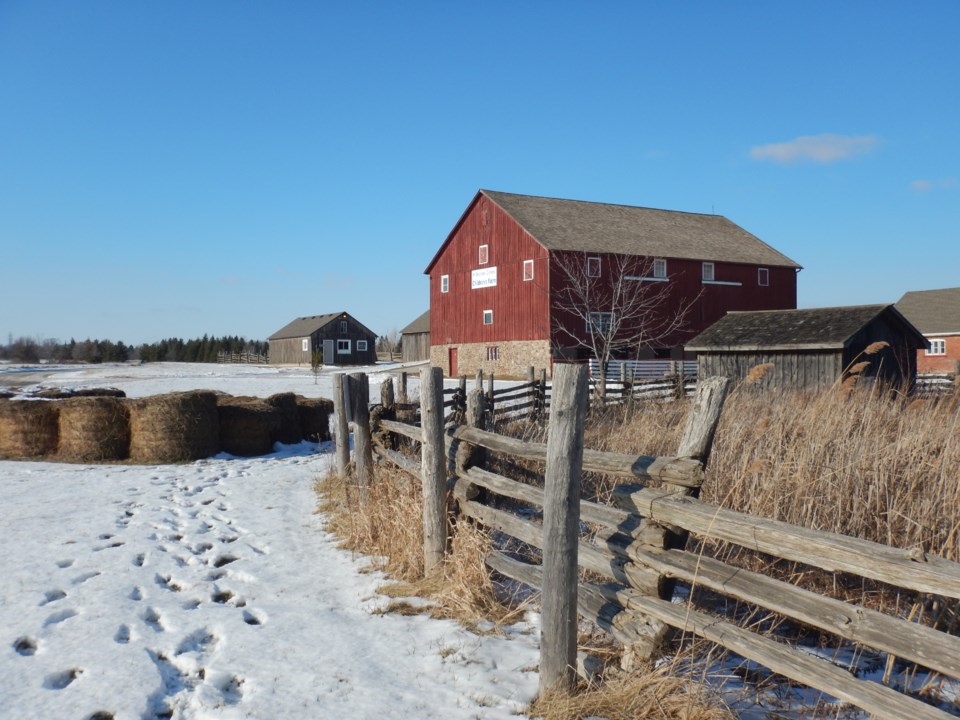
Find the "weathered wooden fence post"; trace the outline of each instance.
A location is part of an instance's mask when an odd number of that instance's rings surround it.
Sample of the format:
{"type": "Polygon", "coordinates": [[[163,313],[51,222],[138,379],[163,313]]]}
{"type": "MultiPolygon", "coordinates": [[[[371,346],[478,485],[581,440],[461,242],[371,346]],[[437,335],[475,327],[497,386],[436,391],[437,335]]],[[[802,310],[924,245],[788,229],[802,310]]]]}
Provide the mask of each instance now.
{"type": "Polygon", "coordinates": [[[537,412],[536,401],[537,397],[536,386],[535,370],[533,366],[529,366],[527,372],[527,383],[529,384],[528,395],[530,407],[528,413],[528,420],[533,420],[536,416],[537,412]]]}
{"type": "Polygon", "coordinates": [[[357,479],[360,492],[361,502],[365,501],[368,488],[372,484],[373,474],[372,441],[370,423],[369,400],[369,382],[366,373],[359,372],[350,374],[347,378],[350,400],[351,414],[354,425],[354,450],[357,479]]]}
{"type": "Polygon", "coordinates": [[[495,410],[494,387],[494,374],[491,370],[488,377],[488,387],[486,401],[487,410],[490,420],[489,426],[492,430],[495,426],[495,410]]]}
{"type": "Polygon", "coordinates": [[[582,365],[562,364],[555,369],[553,401],[548,428],[545,477],[545,501],[543,521],[543,569],[540,680],[540,692],[572,687],[576,671],[578,557],[580,494],[585,413],[588,402],[587,367],[582,365]]]}
{"type": "MultiPolygon", "coordinates": [[[[464,421],[467,426],[482,430],[486,430],[485,399],[481,389],[473,389],[467,396],[465,417],[464,421]]],[[[455,466],[457,474],[460,475],[471,466],[482,465],[485,457],[485,450],[478,446],[461,441],[457,447],[455,458],[455,466]]]]}
{"type": "Polygon", "coordinates": [[[346,384],[344,380],[345,376],[341,373],[335,373],[333,377],[333,396],[336,427],[335,434],[336,469],[338,477],[342,479],[346,477],[350,458],[350,447],[348,405],[346,398],[346,384]]]}
{"type": "Polygon", "coordinates": [[[475,388],[482,390],[483,384],[483,370],[479,368],[476,375],[475,388]]]}
{"type": "Polygon", "coordinates": [[[392,412],[395,408],[395,397],[392,377],[388,376],[380,385],[381,404],[385,412],[392,412]]]}
{"type": "Polygon", "coordinates": [[[424,563],[425,574],[429,574],[443,560],[446,544],[446,454],[444,440],[443,376],[441,368],[427,367],[421,373],[420,401],[423,438],[421,450],[423,505],[424,563]]]}
{"type": "Polygon", "coordinates": [[[399,374],[397,392],[397,401],[401,403],[406,403],[410,400],[408,399],[407,378],[407,372],[404,371],[399,374]]]}
{"type": "Polygon", "coordinates": [[[543,417],[547,414],[549,408],[547,400],[547,372],[545,367],[541,369],[539,390],[540,400],[540,416],[543,417]]]}

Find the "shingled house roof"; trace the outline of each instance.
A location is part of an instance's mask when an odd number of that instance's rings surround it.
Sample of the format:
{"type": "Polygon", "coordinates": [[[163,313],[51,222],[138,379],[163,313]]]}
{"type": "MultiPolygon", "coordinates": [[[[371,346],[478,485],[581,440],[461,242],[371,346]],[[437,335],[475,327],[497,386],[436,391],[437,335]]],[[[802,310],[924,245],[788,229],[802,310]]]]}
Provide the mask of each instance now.
{"type": "Polygon", "coordinates": [[[308,337],[333,321],[342,317],[349,317],[354,323],[374,337],[377,335],[344,311],[327,314],[301,317],[294,320],[270,336],[267,340],[273,340],[308,337]]]}
{"type": "Polygon", "coordinates": [[[547,250],[563,250],[702,260],[800,268],[798,264],[723,216],[691,213],[630,206],[529,196],[480,189],[479,194],[485,195],[508,214],[547,250]]]}
{"type": "Polygon", "coordinates": [[[407,334],[426,333],[430,332],[430,311],[428,310],[401,330],[401,334],[407,334]]]}
{"type": "Polygon", "coordinates": [[[947,334],[960,333],[960,288],[948,288],[944,289],[906,292],[895,307],[915,326],[926,335],[947,334]]]}
{"type": "Polygon", "coordinates": [[[790,310],[730,312],[709,328],[688,342],[684,348],[689,351],[749,351],[842,349],[859,330],[883,313],[887,314],[892,322],[900,325],[923,342],[920,332],[892,305],[864,305],[858,306],[790,310]]]}

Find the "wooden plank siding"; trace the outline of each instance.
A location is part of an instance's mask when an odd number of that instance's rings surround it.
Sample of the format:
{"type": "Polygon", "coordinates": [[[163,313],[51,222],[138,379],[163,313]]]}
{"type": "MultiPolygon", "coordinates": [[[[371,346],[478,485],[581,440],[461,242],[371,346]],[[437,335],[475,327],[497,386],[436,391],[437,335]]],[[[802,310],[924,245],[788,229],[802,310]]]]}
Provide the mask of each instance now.
{"type": "Polygon", "coordinates": [[[454,230],[449,244],[430,271],[430,324],[432,345],[447,345],[461,343],[494,343],[510,340],[545,340],[549,338],[547,250],[537,242],[508,215],[485,196],[479,195],[454,230]],[[497,283],[495,287],[471,289],[471,274],[474,269],[497,267],[497,283]],[[523,260],[534,259],[534,280],[523,281],[523,260]],[[482,266],[478,260],[479,246],[488,245],[489,261],[482,266]],[[493,324],[483,325],[483,310],[493,310],[493,324]],[[444,274],[449,276],[449,292],[441,293],[441,278],[444,274]]]}

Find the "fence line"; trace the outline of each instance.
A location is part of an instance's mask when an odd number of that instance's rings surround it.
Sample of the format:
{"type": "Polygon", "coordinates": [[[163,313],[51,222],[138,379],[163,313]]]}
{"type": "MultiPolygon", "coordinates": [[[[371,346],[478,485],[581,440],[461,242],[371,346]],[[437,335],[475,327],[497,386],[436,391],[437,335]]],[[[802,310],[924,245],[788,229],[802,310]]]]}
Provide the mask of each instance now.
{"type": "MultiPolygon", "coordinates": [[[[653,659],[662,649],[671,627],[696,634],[788,678],[823,691],[882,718],[945,718],[954,716],[883,684],[858,678],[848,670],[703,611],[671,603],[675,581],[697,585],[941,673],[948,678],[960,679],[960,639],[939,630],[802,589],[787,582],[684,550],[688,533],[704,540],[717,540],[829,571],[850,573],[915,592],[960,600],[960,565],[942,558],[744,514],[705,503],[698,498],[728,382],[721,378],[702,379],[676,456],[647,456],[593,451],[582,448],[582,416],[587,394],[574,388],[587,368],[569,365],[557,375],[554,410],[564,442],[531,443],[499,435],[483,427],[491,417],[484,407],[488,394],[478,387],[469,393],[462,423],[448,425],[440,435],[390,417],[388,412],[374,413],[370,428],[377,454],[423,480],[427,454],[421,465],[390,447],[397,437],[433,446],[434,457],[445,457],[458,513],[544,552],[543,567],[496,550],[486,559],[489,568],[541,590],[544,604],[541,690],[568,684],[570,667],[586,668],[585,658],[570,658],[569,613],[560,588],[577,586],[576,611],[627,646],[627,657],[653,659]],[[545,463],[543,487],[511,479],[484,468],[489,452],[504,466],[502,455],[545,463]],[[630,479],[614,490],[611,505],[579,500],[577,485],[580,470],[630,479]],[[577,566],[597,574],[602,581],[551,585],[549,577],[568,569],[572,554],[577,566]],[[509,509],[518,503],[544,509],[544,524],[509,509]],[[547,511],[552,502],[577,506],[576,512],[547,511]],[[658,490],[638,484],[636,480],[660,482],[658,490]],[[593,536],[580,535],[581,522],[592,528],[593,536]]],[[[444,496],[449,485],[437,484],[444,496]]]]}
{"type": "Polygon", "coordinates": [[[248,352],[234,353],[230,353],[223,351],[219,351],[217,355],[217,362],[223,364],[268,364],[269,360],[267,353],[252,353],[248,352]]]}

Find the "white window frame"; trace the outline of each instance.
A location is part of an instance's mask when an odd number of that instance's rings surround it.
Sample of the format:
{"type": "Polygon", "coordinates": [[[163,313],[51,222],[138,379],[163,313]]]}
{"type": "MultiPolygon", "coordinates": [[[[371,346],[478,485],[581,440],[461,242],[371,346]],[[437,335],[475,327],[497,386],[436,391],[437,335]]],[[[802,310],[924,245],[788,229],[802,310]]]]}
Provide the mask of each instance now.
{"type": "Polygon", "coordinates": [[[758,268],[758,286],[763,287],[769,287],[769,268],[762,268],[758,268]]]}
{"type": "Polygon", "coordinates": [[[440,280],[440,293],[449,293],[449,275],[441,275],[440,280]]]}
{"type": "Polygon", "coordinates": [[[351,340],[347,339],[337,339],[337,353],[338,355],[351,353],[351,340]]]}
{"type": "Polygon", "coordinates": [[[368,347],[368,340],[358,340],[356,344],[356,350],[359,352],[363,352],[367,351],[368,347]]]}
{"type": "Polygon", "coordinates": [[[926,356],[942,356],[946,355],[946,340],[943,338],[929,338],[930,348],[924,352],[926,356]]]}
{"type": "Polygon", "coordinates": [[[586,321],[586,330],[587,334],[594,334],[596,327],[596,332],[603,333],[609,332],[614,322],[614,313],[610,312],[589,312],[586,321]]]}
{"type": "Polygon", "coordinates": [[[715,263],[711,262],[702,262],[701,278],[703,282],[715,282],[716,278],[715,271],[715,263]]]}
{"type": "Polygon", "coordinates": [[[478,264],[485,265],[489,263],[489,246],[486,244],[481,244],[478,249],[478,264]]]}
{"type": "Polygon", "coordinates": [[[347,320],[340,320],[339,329],[340,334],[344,334],[348,332],[348,324],[347,320]]]}
{"type": "Polygon", "coordinates": [[[523,260],[523,271],[522,278],[524,282],[528,281],[532,281],[534,278],[534,259],[523,260]]]}
{"type": "Polygon", "coordinates": [[[310,348],[310,342],[309,338],[303,338],[302,341],[302,351],[305,352],[309,352],[310,348]]]}
{"type": "Polygon", "coordinates": [[[653,262],[652,271],[652,277],[656,279],[667,279],[667,260],[664,258],[655,258],[653,262]]]}
{"type": "Polygon", "coordinates": [[[601,259],[599,256],[587,256],[585,260],[585,273],[586,277],[600,277],[602,272],[601,259]]]}
{"type": "Polygon", "coordinates": [[[493,309],[484,309],[483,312],[483,325],[493,325],[493,309]]]}

